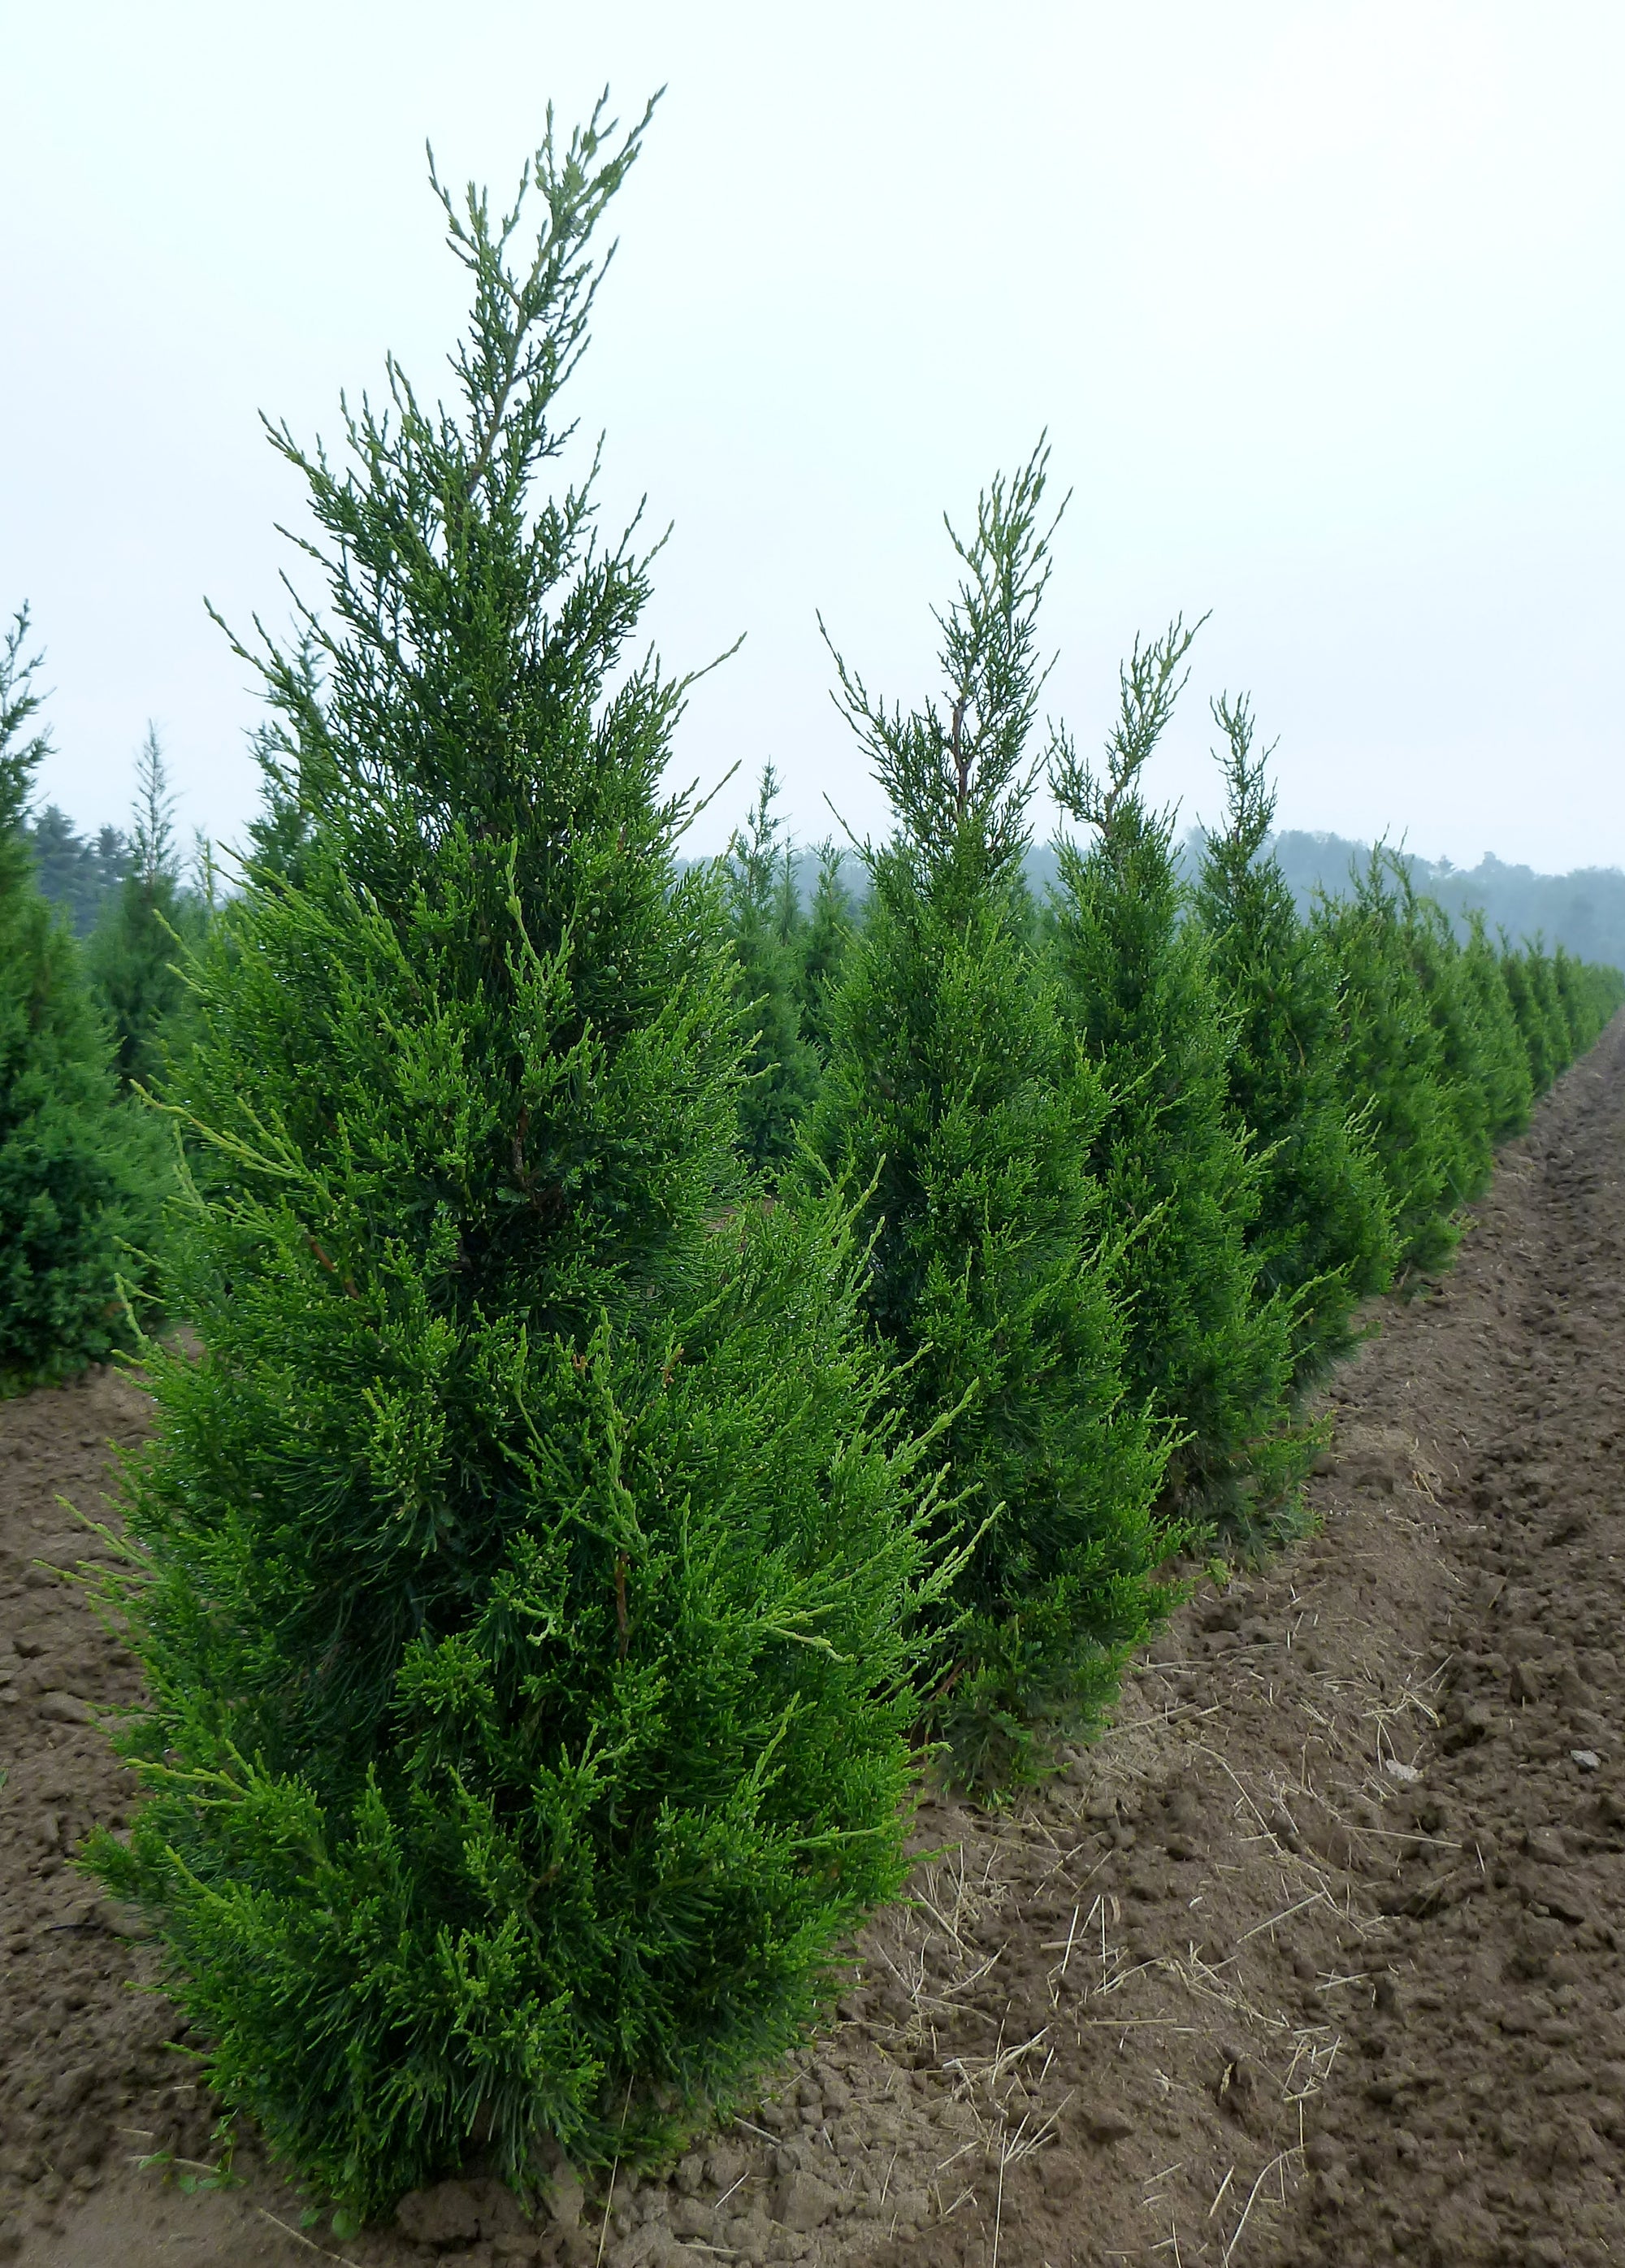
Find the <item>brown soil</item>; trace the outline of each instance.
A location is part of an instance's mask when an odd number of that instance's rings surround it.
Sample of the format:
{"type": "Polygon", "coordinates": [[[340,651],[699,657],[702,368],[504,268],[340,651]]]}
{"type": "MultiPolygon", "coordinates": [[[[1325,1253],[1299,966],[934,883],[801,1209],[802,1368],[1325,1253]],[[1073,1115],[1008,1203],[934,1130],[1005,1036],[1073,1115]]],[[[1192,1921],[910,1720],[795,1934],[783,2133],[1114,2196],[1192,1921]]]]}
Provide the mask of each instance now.
{"type": "Polygon", "coordinates": [[[35,1564],[84,1556],[59,1494],[94,1510],[107,1444],[139,1436],[146,1406],[135,1385],[109,1375],[0,1409],[0,2253],[42,2268],[218,2263],[263,2268],[338,2257],[371,2268],[433,2259],[699,2268],[719,2260],[1060,2268],[1092,2264],[1593,2264],[1625,2254],[1625,1754],[1620,1740],[1625,1517],[1612,1491],[1625,1416],[1625,1020],[1621,1020],[1507,1153],[1453,1272],[1434,1293],[1384,1309],[1381,1330],[1332,1389],[1335,1440],[1312,1491],[1325,1531],[1258,1578],[1203,1587],[1128,1685],[1114,1727],[1044,1799],[999,1818],[928,1804],[914,1902],[873,1926],[837,2028],[782,2075],[768,2101],[660,2183],[619,2180],[607,2200],[560,2175],[552,2216],[533,2229],[496,2186],[474,2177],[406,2201],[401,2228],[339,2242],[244,2145],[236,2187],[187,2191],[214,2160],[211,2113],[165,2003],[144,1991],[153,1951],[73,1873],[66,1856],[90,1820],[117,1821],[130,1794],[87,1716],[134,1690],[133,1673],[70,1591],[35,1564]]]}

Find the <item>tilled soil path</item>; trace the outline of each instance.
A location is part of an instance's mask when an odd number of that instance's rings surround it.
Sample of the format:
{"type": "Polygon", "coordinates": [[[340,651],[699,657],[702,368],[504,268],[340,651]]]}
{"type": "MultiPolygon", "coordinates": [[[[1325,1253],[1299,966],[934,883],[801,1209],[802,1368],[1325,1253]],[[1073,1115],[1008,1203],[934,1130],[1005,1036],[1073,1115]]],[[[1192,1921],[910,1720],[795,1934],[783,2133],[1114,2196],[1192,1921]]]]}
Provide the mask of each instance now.
{"type": "Polygon", "coordinates": [[[233,2187],[208,2189],[213,2117],[165,2002],[147,1991],[152,1950],[72,1872],[68,1855],[85,1826],[129,1802],[90,1713],[133,1692],[134,1673],[45,1563],[85,1555],[58,1495],[95,1512],[109,1442],[137,1439],[147,1410],[137,1388],[114,1376],[0,1407],[0,2254],[42,2268],[446,2261],[677,2268],[806,2259],[817,2268],[1077,2268],[1108,2262],[1306,2268],[1625,2261],[1625,1499],[1614,1484],[1625,1429],[1625,1020],[1621,1020],[1508,1152],[1450,1277],[1407,1307],[1395,1304],[1328,1397],[1335,1435],[1311,1491],[1324,1531],[1259,1578],[1202,1586],[1127,1688],[1115,1726],[1041,1801],[993,1818],[938,1802],[923,1808],[915,1900],[869,1932],[837,2023],[752,2112],[659,2182],[629,2178],[586,2194],[566,2169],[536,2226],[477,2176],[405,2201],[398,2226],[341,2242],[242,2145],[233,2187]]]}

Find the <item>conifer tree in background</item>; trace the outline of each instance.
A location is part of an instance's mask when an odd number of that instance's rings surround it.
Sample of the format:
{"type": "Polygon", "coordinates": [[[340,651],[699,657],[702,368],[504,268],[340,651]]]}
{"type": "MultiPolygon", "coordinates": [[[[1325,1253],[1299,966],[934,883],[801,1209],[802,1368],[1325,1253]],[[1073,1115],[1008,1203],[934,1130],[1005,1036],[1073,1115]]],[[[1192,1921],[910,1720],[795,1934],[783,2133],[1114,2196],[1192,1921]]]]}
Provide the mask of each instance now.
{"type": "Polygon", "coordinates": [[[180,966],[187,941],[196,942],[199,910],[183,895],[181,866],[173,825],[173,805],[156,729],[150,724],[136,761],[137,791],[133,812],[129,868],[116,894],[106,901],[85,955],[93,984],[108,1012],[114,1035],[116,1069],[124,1086],[150,1088],[165,1066],[165,1035],[186,1008],[189,995],[180,966]]]}
{"type": "Polygon", "coordinates": [[[1460,1228],[1452,1219],[1454,1135],[1443,1086],[1443,1049],[1415,962],[1389,858],[1379,845],[1364,867],[1354,870],[1348,898],[1320,897],[1312,919],[1337,969],[1342,1005],[1346,1091],[1355,1108],[1364,1111],[1392,1207],[1399,1268],[1424,1272],[1445,1263],[1459,1241],[1460,1228]]]}
{"type": "Polygon", "coordinates": [[[842,876],[842,855],[828,839],[816,847],[819,871],[800,934],[798,995],[802,1031],[821,1063],[827,1060],[830,1047],[834,1002],[842,983],[854,930],[855,908],[842,876]]]}
{"type": "Polygon", "coordinates": [[[1473,909],[1467,915],[1468,935],[1462,951],[1466,978],[1475,998],[1483,1050],[1484,1088],[1492,1143],[1499,1146],[1526,1127],[1533,1097],[1529,1064],[1504,978],[1501,956],[1489,940],[1483,912],[1473,909]]]}
{"type": "Polygon", "coordinates": [[[143,1559],[114,1594],[144,1668],[149,1704],[121,1740],[147,1789],[129,1848],[100,1839],[104,1874],[151,1911],[216,2090],[351,2222],[460,2163],[470,2148],[522,2184],[547,2137],[586,2162],[657,2153],[793,2041],[827,1987],[835,1944],[900,1879],[913,1626],[936,1611],[917,1456],[879,1404],[886,1382],[856,1323],[857,1261],[840,1206],[753,1204],[734,1150],[741,1063],[732,954],[715,870],[676,871],[673,848],[692,805],[659,787],[685,685],[629,655],[650,582],[630,541],[597,542],[591,481],[537,503],[536,476],[565,444],[555,400],[582,352],[599,273],[589,240],[640,146],[595,117],[561,150],[549,134],[506,217],[440,195],[474,301],[451,408],[428,408],[392,362],[388,411],[349,416],[349,469],[274,434],[310,488],[331,613],[306,622],[324,665],[319,698],[298,654],[263,659],[298,823],[292,875],[255,872],[198,962],[202,1032],[170,1093],[231,1167],[195,1204],[177,1267],[206,1355],[156,1364],[159,1433],[132,1473],[127,1520],[143,1559]],[[516,241],[530,188],[548,208],[533,258],[516,241]]]}
{"type": "Polygon", "coordinates": [[[121,832],[109,825],[101,826],[93,838],[80,838],[65,813],[54,804],[48,804],[22,830],[33,852],[39,887],[48,900],[65,909],[77,936],[86,939],[94,928],[105,900],[115,891],[128,872],[129,845],[121,832]]]}
{"type": "Polygon", "coordinates": [[[1026,754],[1041,678],[1035,663],[1035,617],[1048,573],[1043,453],[982,496],[969,540],[949,534],[964,571],[957,601],[942,621],[945,696],[909,713],[876,701],[837,653],[841,701],[893,806],[895,834],[862,852],[871,889],[834,1011],[829,1062],[809,1138],[833,1174],[859,1193],[874,1245],[867,1300],[877,1333],[908,1364],[900,1388],[909,1427],[938,1425],[947,1481],[980,1537],[953,1597],[965,1620],[946,1635],[927,1724],[950,1743],[952,1769],[972,1785],[1036,1775],[1048,1760],[1055,1734],[1086,1721],[1112,1690],[1121,1657],[1156,1622],[1163,1596],[1152,1579],[1170,1544],[1152,1514],[1166,1454],[1144,1411],[1122,1396],[1123,1322],[1114,1300],[1108,1223],[1085,1163],[1107,1106],[1102,1082],[1068,1026],[1053,968],[1036,955],[1023,868],[1027,808],[1040,762],[1026,754]]]}
{"type": "Polygon", "coordinates": [[[1188,919],[1173,849],[1175,814],[1149,806],[1141,775],[1172,715],[1194,633],[1177,622],[1163,637],[1135,650],[1120,674],[1121,705],[1100,778],[1063,742],[1049,770],[1055,802],[1091,838],[1059,841],[1051,933],[1069,1015],[1113,1097],[1090,1160],[1114,1233],[1124,1239],[1129,1323],[1124,1379],[1132,1399],[1151,1399],[1177,1434],[1168,1477],[1197,1520],[1254,1548],[1281,1530],[1307,1461],[1304,1434],[1289,1416],[1296,1294],[1260,1285],[1261,1258],[1247,1235],[1261,1212],[1261,1170],[1229,1094],[1232,1026],[1211,967],[1211,943],[1202,924],[1188,919]]]}
{"type": "Polygon", "coordinates": [[[1212,972],[1233,1031],[1228,1069],[1232,1101],[1258,1146],[1261,1201],[1247,1232],[1260,1263],[1260,1292],[1285,1294],[1295,1302],[1294,1377],[1301,1388],[1351,1348],[1354,1309],[1391,1280],[1394,1250],[1386,1189],[1365,1128],[1350,1108],[1335,968],[1321,938],[1300,920],[1280,864],[1268,850],[1276,801],[1267,775],[1268,751],[1254,755],[1254,723],[1247,698],[1216,700],[1212,710],[1225,742],[1219,757],[1227,789],[1226,825],[1205,840],[1195,891],[1195,910],[1210,940],[1212,972]]]}
{"type": "Polygon", "coordinates": [[[48,748],[44,734],[31,729],[40,709],[25,608],[0,643],[0,1394],[73,1373],[131,1344],[121,1286],[141,1297],[151,1270],[143,1255],[156,1229],[169,1152],[159,1128],[119,1102],[106,1037],[84,980],[78,951],[65,918],[48,903],[38,887],[23,815],[33,776],[48,748]]]}
{"type": "Polygon", "coordinates": [[[1585,963],[1559,946],[1553,954],[1554,979],[1570,1032],[1572,1059],[1591,1048],[1625,997],[1625,976],[1616,969],[1585,963]]]}
{"type": "Polygon", "coordinates": [[[791,851],[774,812],[779,784],[770,762],[763,769],[757,800],[732,843],[725,862],[728,904],[739,975],[740,1018],[749,1048],[749,1078],[739,1100],[740,1138],[746,1155],[758,1167],[775,1174],[794,1148],[797,1129],[812,1102],[817,1082],[818,1057],[803,1034],[800,1020],[801,918],[796,894],[791,851]]]}

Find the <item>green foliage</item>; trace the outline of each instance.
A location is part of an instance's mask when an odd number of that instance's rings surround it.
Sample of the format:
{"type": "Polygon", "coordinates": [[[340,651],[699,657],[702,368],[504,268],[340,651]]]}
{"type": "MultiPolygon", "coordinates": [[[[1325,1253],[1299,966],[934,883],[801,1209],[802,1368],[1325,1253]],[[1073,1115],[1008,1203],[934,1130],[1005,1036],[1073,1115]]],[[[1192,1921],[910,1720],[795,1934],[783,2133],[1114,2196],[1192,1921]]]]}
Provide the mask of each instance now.
{"type": "Polygon", "coordinates": [[[945,1634],[927,1724],[947,1742],[957,1774],[978,1786],[1036,1775],[1055,1732],[1087,1723],[1112,1692],[1122,1656],[1156,1623],[1165,1598],[1151,1578],[1171,1543],[1151,1514],[1165,1454],[1143,1410],[1122,1400],[1123,1322],[1113,1299],[1109,1226],[1085,1163],[1107,1107],[1102,1083],[1069,1027],[1054,970],[1035,954],[1021,861],[1035,766],[1026,752],[1041,680],[1034,663],[1035,615],[1047,571],[1042,455],[981,498],[974,536],[952,541],[965,571],[957,602],[943,621],[946,700],[908,713],[876,702],[836,655],[844,707],[889,796],[897,822],[893,839],[864,853],[870,885],[866,918],[834,1008],[830,1062],[811,1134],[831,1174],[863,1193],[863,1219],[875,1238],[868,1306],[881,1342],[907,1363],[899,1384],[908,1427],[936,1426],[945,1476],[980,1535],[953,1592],[964,1621],[945,1634]]]}
{"type": "Polygon", "coordinates": [[[728,908],[739,972],[739,996],[750,1074],[739,1106],[741,1143],[746,1157],[758,1167],[775,1173],[794,1149],[797,1130],[815,1093],[819,1057],[801,1030],[800,1011],[803,923],[797,899],[791,852],[774,812],[779,784],[768,762],[745,828],[735,835],[725,862],[728,908]]]}
{"type": "Polygon", "coordinates": [[[1338,971],[1344,1021],[1346,1079],[1351,1100],[1364,1116],[1390,1199],[1400,1269],[1422,1273],[1445,1263],[1459,1241],[1460,1228],[1451,1215],[1456,1200],[1454,1130],[1445,1089],[1445,1049],[1415,961],[1392,865],[1379,848],[1354,876],[1349,898],[1320,900],[1312,921],[1338,971]]]}
{"type": "Polygon", "coordinates": [[[1180,625],[1134,653],[1121,673],[1121,708],[1100,779],[1065,744],[1051,771],[1056,801],[1093,839],[1058,843],[1059,886],[1052,904],[1054,945],[1070,1019],[1113,1098],[1091,1152],[1112,1231],[1124,1241],[1129,1323],[1124,1369],[1130,1398],[1151,1401],[1174,1428],[1178,1442],[1168,1476],[1195,1517],[1252,1547],[1290,1524],[1295,1486],[1306,1464],[1304,1435],[1288,1413],[1296,1297],[1283,1288],[1261,1288],[1261,1256],[1247,1237],[1261,1211],[1261,1168],[1229,1096],[1232,1027],[1213,967],[1210,933],[1187,913],[1173,849],[1173,814],[1147,806],[1140,778],[1173,711],[1193,632],[1180,625]]]}
{"type": "Polygon", "coordinates": [[[1568,1018],[1562,1012],[1542,943],[1536,939],[1514,951],[1503,941],[1502,973],[1527,1060],[1532,1090],[1536,1096],[1545,1093],[1568,1065],[1571,1043],[1568,1018]]]}
{"type": "Polygon", "coordinates": [[[1573,1055],[1577,1057],[1590,1048],[1625,1000],[1625,976],[1614,968],[1585,963],[1558,946],[1553,955],[1554,979],[1570,1029],[1573,1055]]]}
{"type": "Polygon", "coordinates": [[[172,1045],[186,1043],[182,1028],[191,1000],[182,968],[186,944],[197,942],[204,919],[202,908],[184,888],[173,826],[173,804],[156,730],[151,725],[137,759],[137,794],[133,815],[129,869],[116,894],[106,901],[86,953],[92,983],[108,1013],[114,1035],[116,1070],[123,1085],[150,1089],[165,1067],[172,1045]]]}
{"type": "Polygon", "coordinates": [[[38,884],[46,899],[64,910],[77,936],[86,939],[94,927],[105,901],[116,891],[129,868],[129,846],[124,835],[110,825],[103,825],[92,838],[78,836],[65,812],[48,803],[32,821],[25,821],[22,830],[33,852],[38,884]]]}
{"type": "Polygon", "coordinates": [[[1466,979],[1474,996],[1482,1049],[1482,1075],[1491,1142],[1498,1145],[1518,1134],[1527,1125],[1532,1101],[1530,1067],[1506,983],[1500,954],[1489,942],[1483,917],[1475,911],[1468,917],[1468,934],[1463,951],[1466,979]]]}
{"type": "Polygon", "coordinates": [[[810,906],[800,931],[798,991],[801,1027],[821,1063],[827,1060],[831,1048],[834,1003],[842,984],[855,925],[855,908],[842,876],[842,856],[830,840],[817,848],[818,869],[810,906]]]}
{"type": "Polygon", "coordinates": [[[442,198],[475,299],[454,409],[426,410],[392,363],[389,412],[349,417],[350,470],[275,436],[309,485],[332,613],[306,620],[322,679],[273,648],[261,664],[285,733],[297,855],[281,873],[266,861],[199,958],[202,1032],[171,1093],[224,1164],[195,1202],[177,1271],[205,1357],[155,1362],[161,1427],[129,1476],[135,1568],[112,1593],[143,1665],[149,1701],[121,1739],[147,1789],[128,1851],[102,1837],[96,1864],[151,1911],[220,2096],[352,2218],[458,2166],[474,2147],[522,2187],[547,2136],[586,2162],[662,2151],[797,2037],[827,1987],[836,1944],[900,1881],[913,1640],[953,1570],[924,1572],[930,1489],[856,1315],[862,1255],[835,1199],[768,1209],[751,1199],[733,1151],[741,1071],[734,960],[715,871],[676,872],[672,850],[691,806],[659,789],[685,686],[628,654],[650,586],[646,559],[595,538],[591,482],[536,505],[534,476],[564,441],[551,407],[583,344],[597,276],[588,240],[638,148],[595,119],[560,152],[548,132],[534,170],[548,213],[533,261],[511,256],[526,193],[504,218],[442,198]]]}
{"type": "Polygon", "coordinates": [[[128,1317],[117,1285],[121,1275],[139,1297],[149,1272],[136,1247],[150,1242],[158,1210],[167,1154],[158,1130],[118,1103],[106,1038],[86,990],[71,932],[39,891],[22,819],[33,774],[48,749],[45,737],[28,731],[39,710],[24,610],[0,644],[0,1393],[70,1374],[131,1343],[128,1317]]]}
{"type": "Polygon", "coordinates": [[[1527,975],[1532,1027],[1538,1027],[1544,1073],[1543,1086],[1552,1085],[1571,1064],[1574,1052],[1573,1038],[1552,959],[1539,939],[1525,946],[1522,956],[1527,975]]]}
{"type": "Polygon", "coordinates": [[[1323,936],[1301,922],[1280,865],[1268,851],[1276,799],[1267,777],[1268,753],[1253,755],[1254,718],[1244,696],[1213,703],[1225,746],[1220,759],[1229,798],[1225,828],[1206,838],[1195,893],[1195,912],[1210,941],[1210,969],[1233,1031],[1228,1065],[1231,1101],[1256,1143],[1260,1199],[1246,1230],[1260,1265],[1260,1296],[1283,1295],[1294,1303],[1294,1379],[1305,1385],[1351,1348],[1354,1309],[1390,1281],[1394,1256],[1388,1195],[1364,1123],[1350,1108],[1336,969],[1323,936]]]}
{"type": "Polygon", "coordinates": [[[1402,867],[1392,863],[1398,911],[1438,1045],[1436,1071],[1441,1112],[1441,1132],[1446,1201],[1452,1208],[1470,1201],[1486,1187],[1493,1165],[1490,1052],[1496,1036],[1481,1020],[1477,991],[1447,916],[1436,903],[1416,895],[1402,867]]]}

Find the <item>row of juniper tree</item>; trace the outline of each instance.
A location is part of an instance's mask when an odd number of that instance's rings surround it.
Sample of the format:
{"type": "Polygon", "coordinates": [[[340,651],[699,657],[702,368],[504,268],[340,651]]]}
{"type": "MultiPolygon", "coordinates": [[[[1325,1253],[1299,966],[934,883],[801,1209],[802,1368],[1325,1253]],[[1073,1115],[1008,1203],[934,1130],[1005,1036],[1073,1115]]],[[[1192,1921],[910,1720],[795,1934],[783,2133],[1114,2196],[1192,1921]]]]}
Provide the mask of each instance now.
{"type": "Polygon", "coordinates": [[[0,1059],[0,1393],[69,1375],[133,1344],[132,1300],[156,1321],[165,1195],[173,1182],[169,1143],[141,1100],[190,1043],[191,1002],[184,958],[201,945],[217,908],[211,850],[200,839],[195,877],[182,872],[161,748],[151,726],[136,760],[137,792],[129,836],[107,826],[94,843],[81,842],[54,806],[32,821],[26,814],[32,782],[48,749],[25,608],[0,641],[0,929],[6,956],[0,992],[5,1040],[0,1059]]]}
{"type": "Polygon", "coordinates": [[[1217,704],[1231,811],[1188,890],[1143,777],[1184,678],[1185,627],[1136,648],[1101,764],[1035,731],[1048,542],[1043,454],[983,496],[943,623],[945,691],[916,709],[887,704],[838,660],[839,699],[892,804],[893,830],[854,853],[861,906],[830,850],[806,894],[774,823],[771,779],[728,861],[679,863],[694,798],[662,785],[688,686],[634,647],[651,560],[597,532],[591,480],[538,496],[599,281],[592,236],[641,144],[596,117],[561,148],[548,136],[508,214],[436,188],[474,301],[450,407],[429,409],[393,363],[386,404],[347,415],[348,466],[272,431],[309,492],[327,586],[292,648],[245,647],[268,692],[267,805],[238,891],[185,953],[186,1033],[132,1105],[18,846],[32,696],[12,649],[0,815],[0,1189],[13,1305],[61,1278],[60,1343],[31,1342],[37,1371],[91,1358],[152,1300],[194,1326],[194,1351],[142,1335],[158,1429],[126,1467],[121,1569],[97,1594],[144,1663],[147,1699],[115,1732],[145,1791],[127,1845],[100,1837],[91,1863],[150,1914],[220,2099],[253,2117],[345,2230],[479,2151],[528,2192],[555,2147],[585,2165],[657,2158],[747,2088],[816,2016],[854,1924],[902,1885],[908,1792],[927,1769],[997,1797],[1043,1774],[1108,1704],[1122,1660],[1169,1609],[1178,1552],[1255,1551],[1294,1528],[1296,1484],[1315,1442],[1304,1391],[1354,1339],[1368,1294],[1440,1264],[1501,1141],[1620,1002],[1618,976],[1454,933],[1383,858],[1305,924],[1267,851],[1271,800],[1246,702],[1217,704]],[[1068,819],[1057,888],[1036,904],[1023,875],[1032,799],[1046,780],[1068,819]],[[118,1207],[165,1171],[171,1196],[146,1244],[118,1207]],[[99,1141],[55,1139],[51,1112],[100,1126],[99,1141]],[[134,1152],[166,1125],[169,1166],[134,1152]]]}

